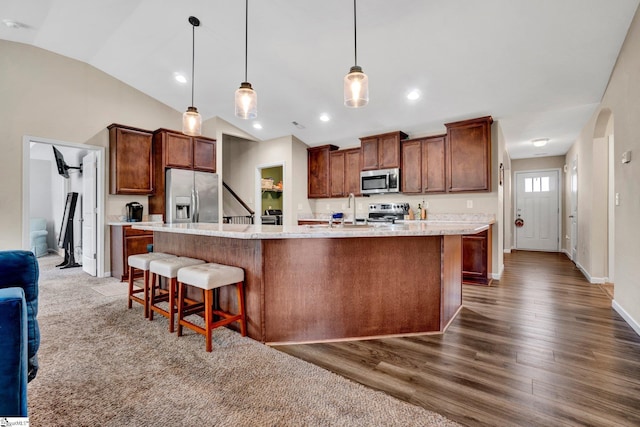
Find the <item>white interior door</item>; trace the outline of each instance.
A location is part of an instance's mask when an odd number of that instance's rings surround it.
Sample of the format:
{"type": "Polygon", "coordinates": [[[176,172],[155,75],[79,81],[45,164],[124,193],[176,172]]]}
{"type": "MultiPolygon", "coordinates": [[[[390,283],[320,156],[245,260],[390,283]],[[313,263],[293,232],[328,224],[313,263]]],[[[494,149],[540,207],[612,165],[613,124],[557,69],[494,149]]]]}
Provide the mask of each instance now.
{"type": "Polygon", "coordinates": [[[577,157],[573,159],[570,176],[571,183],[570,184],[570,193],[571,211],[569,216],[570,222],[570,231],[571,253],[571,259],[575,262],[577,255],[577,250],[578,238],[577,234],[578,204],[578,168],[577,157]]]}
{"type": "Polygon", "coordinates": [[[516,248],[526,250],[559,251],[559,172],[555,170],[544,170],[546,171],[516,172],[516,248]]]}
{"type": "Polygon", "coordinates": [[[96,261],[97,259],[97,237],[96,233],[97,213],[97,164],[95,152],[91,152],[83,157],[82,202],[82,267],[84,271],[93,276],[97,275],[96,261]]]}

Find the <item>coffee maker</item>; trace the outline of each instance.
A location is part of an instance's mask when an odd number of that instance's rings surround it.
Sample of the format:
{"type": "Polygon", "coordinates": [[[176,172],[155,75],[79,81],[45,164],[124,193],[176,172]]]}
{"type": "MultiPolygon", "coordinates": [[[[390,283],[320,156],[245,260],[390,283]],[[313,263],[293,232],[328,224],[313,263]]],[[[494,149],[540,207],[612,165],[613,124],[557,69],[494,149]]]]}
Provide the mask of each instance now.
{"type": "Polygon", "coordinates": [[[126,204],[126,222],[138,222],[142,221],[143,211],[143,205],[137,202],[131,202],[126,204]]]}

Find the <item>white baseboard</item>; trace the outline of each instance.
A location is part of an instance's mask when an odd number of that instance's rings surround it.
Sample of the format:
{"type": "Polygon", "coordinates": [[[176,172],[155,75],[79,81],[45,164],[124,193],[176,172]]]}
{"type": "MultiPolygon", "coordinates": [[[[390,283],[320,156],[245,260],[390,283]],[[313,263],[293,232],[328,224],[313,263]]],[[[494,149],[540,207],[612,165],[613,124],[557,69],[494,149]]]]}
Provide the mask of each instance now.
{"type": "Polygon", "coordinates": [[[491,273],[490,275],[493,280],[495,280],[499,281],[502,276],[502,275],[504,272],[504,264],[500,266],[500,270],[499,273],[491,273]]]}
{"type": "Polygon", "coordinates": [[[603,284],[607,282],[607,278],[605,277],[593,277],[588,273],[584,267],[577,262],[574,262],[575,264],[579,269],[588,281],[592,284],[603,284]]]}
{"type": "Polygon", "coordinates": [[[105,271],[103,276],[100,277],[106,278],[107,277],[111,277],[111,272],[109,271],[105,271]]]}
{"type": "Polygon", "coordinates": [[[565,254],[566,254],[566,255],[571,261],[571,254],[568,250],[564,249],[563,248],[561,252],[565,254]]]}
{"type": "Polygon", "coordinates": [[[614,299],[612,302],[612,308],[627,322],[638,335],[640,335],[640,324],[627,313],[614,299]]]}

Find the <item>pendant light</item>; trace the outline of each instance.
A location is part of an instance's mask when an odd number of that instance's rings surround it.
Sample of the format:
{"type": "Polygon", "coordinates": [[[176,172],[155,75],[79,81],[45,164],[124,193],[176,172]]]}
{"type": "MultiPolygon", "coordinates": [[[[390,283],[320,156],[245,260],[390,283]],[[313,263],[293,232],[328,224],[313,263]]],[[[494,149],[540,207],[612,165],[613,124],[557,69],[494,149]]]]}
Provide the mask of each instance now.
{"type": "Polygon", "coordinates": [[[194,79],[195,45],[195,27],[200,25],[199,19],[193,16],[191,16],[187,19],[192,26],[192,63],[191,96],[191,105],[183,115],[182,128],[183,126],[182,132],[187,135],[192,136],[200,136],[201,134],[202,118],[194,105],[194,79]]]}
{"type": "Polygon", "coordinates": [[[245,119],[253,119],[257,117],[257,94],[253,89],[251,85],[247,80],[247,63],[248,41],[248,0],[245,0],[245,78],[235,93],[235,115],[240,118],[245,119]]]}
{"type": "Polygon", "coordinates": [[[351,67],[349,72],[344,79],[344,106],[351,108],[357,108],[366,106],[369,100],[368,82],[368,78],[366,74],[364,74],[361,67],[357,65],[357,43],[356,20],[356,0],[354,0],[354,49],[355,55],[354,66],[351,67]]]}

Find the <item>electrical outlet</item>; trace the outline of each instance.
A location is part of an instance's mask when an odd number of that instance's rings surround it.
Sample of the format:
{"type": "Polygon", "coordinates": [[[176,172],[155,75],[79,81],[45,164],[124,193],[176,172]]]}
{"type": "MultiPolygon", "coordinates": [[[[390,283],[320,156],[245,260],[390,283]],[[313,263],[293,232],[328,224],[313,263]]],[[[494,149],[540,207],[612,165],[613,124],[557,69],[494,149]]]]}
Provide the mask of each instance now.
{"type": "Polygon", "coordinates": [[[473,208],[473,200],[467,200],[466,203],[466,207],[469,208],[473,208]]]}
{"type": "Polygon", "coordinates": [[[362,203],[358,203],[357,205],[357,209],[360,210],[364,209],[363,208],[363,204],[362,203]]]}
{"type": "Polygon", "coordinates": [[[331,206],[330,204],[326,204],[326,210],[329,211],[331,210],[331,206]]]}
{"type": "Polygon", "coordinates": [[[617,191],[615,194],[615,205],[618,206],[620,205],[620,195],[617,191]]]}
{"type": "Polygon", "coordinates": [[[427,200],[424,204],[425,209],[426,208],[429,208],[429,203],[427,200]]]}
{"type": "Polygon", "coordinates": [[[341,209],[344,209],[342,210],[346,209],[346,203],[342,203],[341,205],[341,209]]]}
{"type": "Polygon", "coordinates": [[[298,204],[298,210],[302,210],[303,209],[303,205],[302,204],[298,204]]]}

